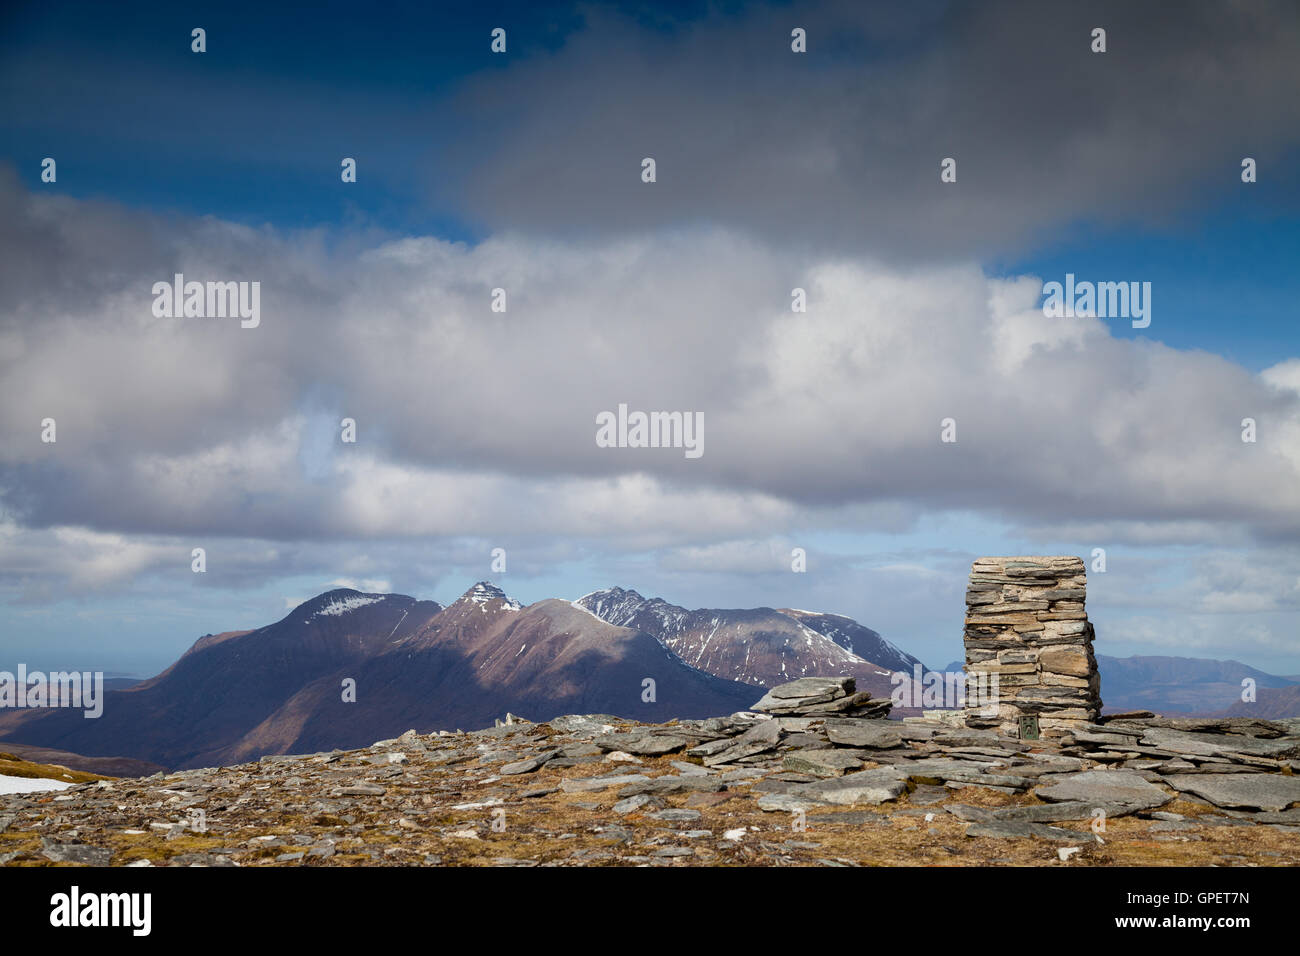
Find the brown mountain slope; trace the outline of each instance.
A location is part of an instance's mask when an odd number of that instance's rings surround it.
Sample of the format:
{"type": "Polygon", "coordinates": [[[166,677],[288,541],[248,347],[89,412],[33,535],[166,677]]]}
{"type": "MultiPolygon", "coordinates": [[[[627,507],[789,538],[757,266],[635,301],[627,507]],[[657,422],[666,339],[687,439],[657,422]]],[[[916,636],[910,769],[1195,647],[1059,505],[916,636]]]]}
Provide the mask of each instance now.
{"type": "Polygon", "coordinates": [[[339,670],[302,688],[257,727],[231,746],[202,755],[200,761],[227,763],[259,753],[312,751],[350,746],[416,729],[421,732],[489,724],[509,711],[538,721],[566,713],[610,713],[631,719],[658,720],[707,716],[747,709],[762,695],[759,688],[718,678],[688,666],[648,634],[608,624],[564,600],[547,600],[522,608],[491,585],[479,583],[409,639],[353,669],[339,670]],[[345,676],[356,680],[357,701],[345,703],[339,690],[345,676]],[[646,679],[653,681],[653,700],[648,698],[646,679]]]}
{"type": "Polygon", "coordinates": [[[25,744],[55,748],[89,756],[127,756],[170,767],[195,765],[205,754],[236,741],[254,729],[304,685],[344,667],[352,667],[410,635],[441,609],[440,605],[400,595],[374,595],[343,589],[325,593],[297,607],[280,621],[266,627],[217,639],[205,638],[158,677],[124,691],[106,692],[102,717],[86,720],[80,710],[27,711],[21,725],[9,729],[0,724],[0,734],[25,744]]]}

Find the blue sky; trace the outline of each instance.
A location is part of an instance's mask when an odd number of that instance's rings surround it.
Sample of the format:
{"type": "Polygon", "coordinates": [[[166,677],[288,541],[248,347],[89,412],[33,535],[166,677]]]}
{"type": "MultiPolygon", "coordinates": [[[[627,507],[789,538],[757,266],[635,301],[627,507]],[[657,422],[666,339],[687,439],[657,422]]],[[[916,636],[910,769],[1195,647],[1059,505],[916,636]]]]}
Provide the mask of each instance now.
{"type": "Polygon", "coordinates": [[[488,573],[489,548],[509,545],[508,592],[526,601],[620,584],[691,606],[797,605],[851,614],[935,666],[957,657],[965,568],[979,554],[1109,551],[1112,568],[1090,584],[1100,652],[1235,657],[1276,673],[1300,673],[1296,397],[1300,287],[1300,129],[1294,104],[1296,11],[1278,3],[1226,21],[1213,4],[1190,4],[1180,31],[1126,4],[1080,4],[1055,16],[1032,4],[391,4],[384,13],[333,2],[294,12],[260,4],[10,4],[0,16],[0,162],[13,258],[0,307],[9,455],[0,462],[0,598],[9,610],[9,653],[33,664],[153,673],[204,632],[260,626],[338,580],[448,601],[488,573]],[[260,338],[139,327],[130,303],[179,264],[263,280],[269,318],[260,338]],[[588,436],[590,411],[630,400],[707,409],[713,452],[691,471],[678,459],[598,456],[588,436]],[[1037,328],[1016,282],[1065,276],[1153,283],[1153,324],[1037,328]],[[67,460],[30,446],[31,424],[55,405],[72,434],[101,436],[67,460]],[[781,296],[801,282],[813,292],[807,337],[781,326],[781,296]],[[936,458],[931,431],[954,410],[964,425],[957,461],[936,458]],[[498,281],[518,297],[507,326],[473,310],[498,281]],[[1245,460],[1234,433],[1247,413],[1265,421],[1257,460],[1245,460]],[[359,448],[338,446],[335,419],[362,410],[359,448]],[[190,574],[187,555],[197,540],[218,556],[206,577],[190,574]],[[1085,39],[1096,22],[1109,25],[1112,51],[1094,56],[1085,39]],[[641,156],[656,154],[662,178],[647,192],[637,177],[641,156]],[[791,24],[810,31],[806,56],[788,52],[791,24]],[[958,157],[958,184],[939,185],[938,160],[958,157]],[[793,546],[810,550],[808,575],[786,569],[793,546]],[[1259,159],[1259,182],[1239,181],[1244,155],[1259,159]],[[340,183],[341,157],[358,159],[358,182],[340,183]],[[507,54],[489,52],[490,30],[508,29],[507,54]],[[40,182],[42,157],[58,159],[58,183],[40,182]],[[190,52],[192,27],[207,29],[207,53],[190,52]]]}

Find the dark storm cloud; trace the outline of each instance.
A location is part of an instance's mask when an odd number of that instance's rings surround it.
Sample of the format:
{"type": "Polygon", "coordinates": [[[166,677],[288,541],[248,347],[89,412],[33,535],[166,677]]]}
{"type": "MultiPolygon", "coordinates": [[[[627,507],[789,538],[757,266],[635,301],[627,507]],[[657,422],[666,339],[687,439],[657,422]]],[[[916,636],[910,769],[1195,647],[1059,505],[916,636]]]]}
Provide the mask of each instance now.
{"type": "Polygon", "coordinates": [[[433,168],[443,199],[492,229],[522,228],[549,233],[630,233],[667,224],[702,222],[754,230],[771,239],[901,258],[996,255],[1017,250],[1079,220],[1116,224],[1167,222],[1188,205],[1233,190],[1243,155],[1277,170],[1277,161],[1300,142],[1300,9],[1290,3],[1048,4],[1033,2],[963,3],[910,8],[847,3],[762,7],[657,32],[598,9],[560,52],[469,81],[448,124],[456,133],[433,168]],[[808,53],[791,53],[790,30],[797,25],[808,30],[808,53]],[[958,184],[940,184],[940,161],[958,159],[958,184]],[[649,155],[657,160],[657,183],[640,182],[640,161],[649,155]],[[1090,52],[1091,29],[1107,29],[1108,53],[1090,52]]]}

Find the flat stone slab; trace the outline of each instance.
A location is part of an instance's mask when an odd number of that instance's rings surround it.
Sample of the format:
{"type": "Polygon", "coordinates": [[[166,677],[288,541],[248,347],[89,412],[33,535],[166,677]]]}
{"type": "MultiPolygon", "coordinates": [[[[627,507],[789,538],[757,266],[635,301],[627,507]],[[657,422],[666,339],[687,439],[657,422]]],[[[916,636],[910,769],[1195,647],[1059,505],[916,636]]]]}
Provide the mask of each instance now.
{"type": "Polygon", "coordinates": [[[783,759],[783,768],[788,771],[811,774],[816,776],[827,777],[837,776],[847,771],[861,769],[864,759],[863,753],[837,749],[821,750],[799,750],[788,754],[783,759]]]}
{"type": "Polygon", "coordinates": [[[768,812],[791,812],[806,811],[818,806],[824,806],[829,802],[804,795],[797,795],[790,793],[781,792],[779,793],[768,793],[759,798],[757,805],[759,809],[768,812]]]}
{"type": "Polygon", "coordinates": [[[766,752],[774,749],[780,741],[782,732],[778,723],[772,719],[759,722],[737,737],[729,739],[730,746],[718,753],[704,757],[704,764],[710,767],[766,752]]]}
{"type": "Polygon", "coordinates": [[[837,805],[878,804],[895,799],[908,790],[907,779],[891,766],[858,772],[806,785],[799,786],[792,792],[792,796],[810,796],[823,802],[837,805]]]}
{"type": "Polygon", "coordinates": [[[623,787],[619,793],[619,797],[627,797],[637,794],[668,794],[688,792],[718,792],[726,789],[726,783],[714,776],[696,774],[688,776],[667,775],[634,782],[623,787]]]}
{"type": "Polygon", "coordinates": [[[562,780],[560,787],[563,792],[592,792],[605,789],[614,786],[625,786],[629,784],[643,782],[651,779],[645,775],[639,774],[627,774],[614,776],[570,779],[562,780]]]}
{"type": "Polygon", "coordinates": [[[1140,772],[1121,770],[1091,770],[1073,773],[1044,775],[1034,792],[1041,799],[1051,802],[1083,802],[1094,806],[1109,805],[1123,805],[1138,809],[1153,809],[1171,802],[1174,797],[1149,781],[1140,772]]]}
{"type": "Polygon", "coordinates": [[[769,689],[768,694],[775,698],[801,698],[825,695],[831,693],[838,697],[853,693],[856,685],[854,677],[848,676],[838,677],[806,677],[769,689]]]}
{"type": "Polygon", "coordinates": [[[503,776],[515,775],[534,772],[559,754],[559,750],[551,750],[530,758],[506,764],[499,769],[498,773],[503,776]]]}
{"type": "Polygon", "coordinates": [[[41,855],[54,862],[71,863],[102,867],[109,865],[113,852],[109,849],[83,844],[62,844],[46,839],[42,841],[41,855]]]}
{"type": "Polygon", "coordinates": [[[1065,843],[1094,842],[1095,838],[1091,833],[1084,833],[1050,826],[1046,824],[1030,822],[986,821],[973,823],[966,830],[966,837],[1017,838],[1033,838],[1065,843]]]}
{"type": "Polygon", "coordinates": [[[898,729],[897,721],[842,718],[828,718],[825,722],[825,729],[830,742],[841,746],[877,749],[888,749],[902,746],[903,738],[898,729]]]}
{"type": "Polygon", "coordinates": [[[1300,757],[1300,739],[1293,737],[1285,737],[1274,739],[1226,734],[1199,733],[1163,728],[1149,728],[1143,734],[1141,740],[1142,744],[1183,755],[1206,756],[1227,756],[1235,754],[1276,759],[1283,759],[1300,757]]]}
{"type": "Polygon", "coordinates": [[[663,803],[648,795],[638,794],[616,802],[612,808],[614,814],[624,815],[644,808],[648,806],[654,807],[663,803]]]}
{"type": "Polygon", "coordinates": [[[1269,811],[1282,811],[1295,804],[1300,804],[1300,777],[1277,774],[1176,774],[1167,778],[1167,782],[1178,790],[1195,794],[1220,807],[1269,811]]]}
{"type": "Polygon", "coordinates": [[[1108,818],[1130,815],[1145,808],[1133,804],[1117,803],[1093,803],[1078,801],[1015,807],[1008,807],[994,810],[990,816],[995,820],[1009,822],[1052,822],[1082,820],[1090,820],[1097,810],[1102,810],[1108,818]]]}
{"type": "Polygon", "coordinates": [[[694,737],[679,736],[670,734],[639,734],[632,733],[624,734],[618,733],[595,737],[594,744],[607,751],[619,751],[639,756],[654,756],[675,752],[698,742],[694,737]]]}
{"type": "Polygon", "coordinates": [[[656,820],[668,822],[686,822],[698,820],[703,815],[696,809],[670,808],[649,813],[649,817],[656,820]]]}

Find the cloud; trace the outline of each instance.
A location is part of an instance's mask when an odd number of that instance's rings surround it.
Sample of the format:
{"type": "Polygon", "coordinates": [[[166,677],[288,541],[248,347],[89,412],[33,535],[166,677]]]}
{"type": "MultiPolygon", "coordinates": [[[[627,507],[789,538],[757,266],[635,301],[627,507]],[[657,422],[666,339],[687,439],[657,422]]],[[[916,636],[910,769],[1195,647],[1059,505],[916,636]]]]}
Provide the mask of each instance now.
{"type": "Polygon", "coordinates": [[[840,251],[851,249],[888,260],[912,261],[1005,255],[1081,222],[1167,224],[1177,221],[1190,197],[1230,196],[1246,155],[1273,169],[1300,141],[1300,104],[1291,93],[1300,83],[1300,13],[1292,3],[1181,3],[1176,16],[1157,6],[1115,2],[1064,6],[1017,1],[966,5],[915,4],[904,10],[841,2],[749,7],[742,17],[721,13],[658,31],[611,11],[589,11],[586,26],[552,56],[528,58],[467,81],[447,120],[458,130],[431,165],[441,199],[491,231],[618,235],[685,223],[708,224],[840,251]],[[791,53],[790,30],[797,25],[807,29],[808,53],[791,53]],[[1091,31],[1101,23],[1108,30],[1108,52],[1091,53],[1091,31]],[[940,184],[940,160],[957,159],[957,184],[940,184]],[[657,182],[640,182],[642,157],[657,160],[657,182]]]}
{"type": "MultiPolygon", "coordinates": [[[[163,231],[151,217],[86,203],[9,195],[2,235],[32,234],[28,253],[47,273],[34,287],[6,281],[24,266],[5,263],[0,327],[0,501],[14,522],[30,528],[80,527],[107,534],[215,535],[287,541],[516,534],[605,541],[621,548],[697,547],[812,528],[905,529],[919,514],[961,510],[1029,527],[1094,527],[1185,536],[1189,527],[1292,541],[1300,531],[1300,392],[1283,388],[1288,363],[1257,376],[1219,356],[1113,337],[1103,319],[1046,319],[1037,305],[1040,279],[990,277],[974,264],[897,268],[868,258],[797,253],[724,230],[668,231],[651,237],[594,243],[505,236],[472,246],[416,237],[333,251],[309,236],[182,219],[163,231]],[[191,277],[262,281],[262,325],[242,330],[236,320],[154,318],[150,287],[178,270],[191,277]],[[634,409],[700,411],[707,422],[704,457],[689,461],[676,449],[603,449],[594,442],[596,415],[622,403],[634,409]],[[33,225],[57,218],[62,236],[101,235],[125,221],[121,242],[95,249],[46,237],[33,225]],[[790,288],[808,289],[808,313],[790,312],[790,288]],[[343,416],[357,420],[357,443],[339,441],[343,416]],[[1241,420],[1257,419],[1259,442],[1241,442],[1241,420]],[[57,420],[58,442],[40,442],[40,421],[57,420]],[[508,290],[508,312],[488,308],[495,287],[508,290]],[[957,442],[939,441],[944,418],[956,419],[957,442]]],[[[1151,332],[1180,320],[1156,311],[1151,332]]]]}

